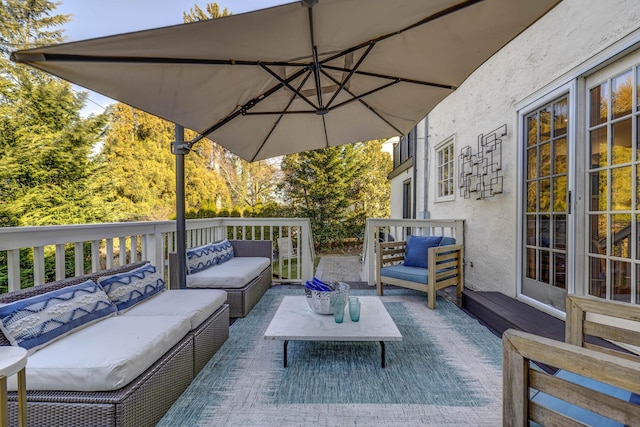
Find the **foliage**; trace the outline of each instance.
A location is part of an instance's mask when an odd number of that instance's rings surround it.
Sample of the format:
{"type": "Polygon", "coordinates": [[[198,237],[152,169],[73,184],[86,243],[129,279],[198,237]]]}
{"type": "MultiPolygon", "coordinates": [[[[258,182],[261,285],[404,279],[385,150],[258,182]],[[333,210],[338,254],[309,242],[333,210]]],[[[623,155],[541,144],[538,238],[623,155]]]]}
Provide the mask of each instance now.
{"type": "Polygon", "coordinates": [[[36,70],[13,64],[7,59],[8,47],[30,46],[34,43],[50,43],[62,40],[62,31],[57,28],[69,19],[63,15],[54,15],[55,3],[41,0],[22,1],[14,0],[0,3],[0,35],[2,39],[2,72],[0,76],[0,226],[85,223],[110,220],[109,210],[99,203],[94,182],[99,172],[90,156],[93,146],[99,141],[105,121],[104,114],[83,119],[80,115],[87,94],[75,94],[68,83],[59,81],[36,70]]]}

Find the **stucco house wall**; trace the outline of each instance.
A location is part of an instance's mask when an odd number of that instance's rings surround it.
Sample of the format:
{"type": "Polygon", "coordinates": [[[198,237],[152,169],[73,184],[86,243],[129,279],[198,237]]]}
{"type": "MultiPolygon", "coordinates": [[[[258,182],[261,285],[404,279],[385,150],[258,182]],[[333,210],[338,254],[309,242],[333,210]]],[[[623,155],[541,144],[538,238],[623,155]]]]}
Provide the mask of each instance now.
{"type": "MultiPolygon", "coordinates": [[[[518,172],[518,107],[546,87],[550,88],[567,73],[594,57],[613,44],[640,31],[640,3],[636,0],[565,0],[485,63],[465,81],[463,85],[436,107],[428,116],[428,155],[433,158],[433,147],[454,134],[456,157],[463,146],[470,145],[475,153],[477,136],[507,124],[507,133],[502,142],[504,193],[482,200],[464,199],[457,190],[454,201],[438,202],[429,196],[428,209],[432,218],[466,218],[465,242],[466,286],[472,289],[501,292],[516,297],[517,266],[518,172]]],[[[424,161],[429,168],[426,191],[432,195],[436,193],[434,162],[424,161]]],[[[394,198],[392,205],[402,207],[394,198]]],[[[395,186],[391,193],[398,194],[395,186]]],[[[456,160],[456,175],[459,166],[456,160]]]]}

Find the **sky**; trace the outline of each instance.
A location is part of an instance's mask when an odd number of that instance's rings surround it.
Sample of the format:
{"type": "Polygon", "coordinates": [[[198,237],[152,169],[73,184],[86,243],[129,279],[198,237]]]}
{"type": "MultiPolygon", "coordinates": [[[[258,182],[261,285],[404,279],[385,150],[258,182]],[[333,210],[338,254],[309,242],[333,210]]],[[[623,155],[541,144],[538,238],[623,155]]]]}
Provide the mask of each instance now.
{"type": "MultiPolygon", "coordinates": [[[[195,4],[204,9],[207,3],[215,1],[208,0],[61,0],[55,12],[62,14],[69,14],[71,21],[64,26],[66,41],[75,41],[111,35],[179,24],[183,23],[183,13],[189,11],[195,4]]],[[[233,15],[291,2],[294,0],[216,0],[221,9],[227,8],[233,15]]],[[[116,101],[74,85],[75,90],[89,92],[89,99],[82,114],[100,113],[108,105],[116,101]]]]}

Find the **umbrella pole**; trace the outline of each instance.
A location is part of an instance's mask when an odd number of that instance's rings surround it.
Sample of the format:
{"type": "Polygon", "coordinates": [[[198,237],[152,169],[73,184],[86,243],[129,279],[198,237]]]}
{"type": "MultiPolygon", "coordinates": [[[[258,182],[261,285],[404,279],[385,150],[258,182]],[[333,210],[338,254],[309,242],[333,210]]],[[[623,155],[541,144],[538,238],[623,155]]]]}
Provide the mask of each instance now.
{"type": "Polygon", "coordinates": [[[172,148],[176,158],[176,232],[177,269],[178,287],[182,289],[186,288],[186,225],[185,202],[185,185],[184,156],[189,150],[184,150],[184,127],[180,125],[176,124],[175,129],[176,140],[172,148]]]}

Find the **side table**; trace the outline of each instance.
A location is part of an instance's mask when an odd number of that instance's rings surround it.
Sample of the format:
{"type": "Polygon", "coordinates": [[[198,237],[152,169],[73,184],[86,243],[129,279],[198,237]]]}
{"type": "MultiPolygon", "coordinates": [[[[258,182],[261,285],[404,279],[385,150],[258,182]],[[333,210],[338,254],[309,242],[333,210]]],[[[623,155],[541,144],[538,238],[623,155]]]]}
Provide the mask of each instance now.
{"type": "Polygon", "coordinates": [[[21,427],[27,427],[26,404],[26,381],[25,368],[27,361],[27,351],[21,347],[9,346],[0,346],[0,427],[9,427],[8,419],[7,384],[7,377],[17,374],[18,390],[18,425],[21,427]]]}

